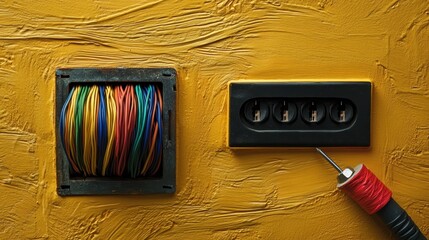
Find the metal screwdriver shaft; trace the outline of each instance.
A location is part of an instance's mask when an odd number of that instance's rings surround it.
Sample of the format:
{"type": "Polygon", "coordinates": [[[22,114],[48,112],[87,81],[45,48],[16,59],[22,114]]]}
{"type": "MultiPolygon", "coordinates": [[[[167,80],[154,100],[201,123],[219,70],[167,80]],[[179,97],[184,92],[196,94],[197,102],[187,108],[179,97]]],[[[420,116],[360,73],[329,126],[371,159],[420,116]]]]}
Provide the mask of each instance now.
{"type": "Polygon", "coordinates": [[[315,149],[331,164],[339,173],[342,173],[343,171],[331,158],[320,149],[318,148],[315,149]]]}

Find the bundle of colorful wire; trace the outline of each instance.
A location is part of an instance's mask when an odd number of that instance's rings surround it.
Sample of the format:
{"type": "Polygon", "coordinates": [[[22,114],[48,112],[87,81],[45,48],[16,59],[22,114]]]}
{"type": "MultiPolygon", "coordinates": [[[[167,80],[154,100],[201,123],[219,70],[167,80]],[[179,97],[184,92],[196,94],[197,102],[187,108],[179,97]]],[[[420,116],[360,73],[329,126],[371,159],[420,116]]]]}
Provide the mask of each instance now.
{"type": "Polygon", "coordinates": [[[158,86],[150,85],[120,85],[114,86],[90,85],[79,85],[72,87],[62,109],[60,119],[60,132],[61,140],[71,168],[71,173],[78,176],[119,176],[124,177],[155,176],[160,172],[162,156],[162,95],[158,86]]]}

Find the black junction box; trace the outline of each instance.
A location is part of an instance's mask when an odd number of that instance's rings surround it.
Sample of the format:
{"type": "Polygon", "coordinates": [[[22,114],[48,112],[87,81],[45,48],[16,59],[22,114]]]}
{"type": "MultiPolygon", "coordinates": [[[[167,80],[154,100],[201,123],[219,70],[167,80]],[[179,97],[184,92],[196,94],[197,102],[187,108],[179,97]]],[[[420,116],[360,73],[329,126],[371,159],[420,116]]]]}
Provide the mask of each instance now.
{"type": "Polygon", "coordinates": [[[100,195],[123,194],[142,194],[165,193],[174,193],[176,188],[176,137],[175,133],[176,91],[176,80],[177,74],[175,69],[169,68],[65,68],[56,70],[56,162],[57,172],[57,190],[58,194],[63,196],[72,195],[100,195]],[[69,93],[71,86],[81,84],[118,85],[125,84],[156,84],[162,86],[163,111],[162,116],[163,127],[162,146],[163,149],[161,166],[162,170],[160,176],[148,178],[142,177],[133,178],[117,177],[92,177],[72,176],[70,166],[60,140],[59,125],[59,121],[62,107],[69,93]]]}

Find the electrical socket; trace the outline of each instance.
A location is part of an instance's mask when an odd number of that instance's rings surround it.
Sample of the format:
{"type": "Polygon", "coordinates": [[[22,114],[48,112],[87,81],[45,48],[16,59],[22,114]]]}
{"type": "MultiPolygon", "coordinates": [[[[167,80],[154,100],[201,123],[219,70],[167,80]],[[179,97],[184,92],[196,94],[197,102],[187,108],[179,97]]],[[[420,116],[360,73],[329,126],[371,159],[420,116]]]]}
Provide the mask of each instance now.
{"type": "Polygon", "coordinates": [[[274,82],[252,81],[233,81],[229,83],[229,119],[228,146],[233,147],[305,147],[328,146],[362,146],[366,147],[370,145],[371,81],[360,81],[280,81],[274,82]]]}

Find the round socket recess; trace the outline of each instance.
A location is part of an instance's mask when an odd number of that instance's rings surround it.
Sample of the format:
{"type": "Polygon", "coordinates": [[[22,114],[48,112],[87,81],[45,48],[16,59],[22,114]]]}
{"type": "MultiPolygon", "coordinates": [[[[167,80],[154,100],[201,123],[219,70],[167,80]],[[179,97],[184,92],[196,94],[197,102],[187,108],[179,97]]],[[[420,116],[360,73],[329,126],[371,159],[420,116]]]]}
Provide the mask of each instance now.
{"type": "Polygon", "coordinates": [[[337,102],[331,105],[330,110],[330,116],[333,121],[337,123],[347,123],[351,121],[353,119],[354,115],[354,108],[352,103],[348,100],[338,100],[337,102]]]}
{"type": "Polygon", "coordinates": [[[248,122],[253,123],[259,123],[265,121],[268,117],[269,113],[269,109],[268,104],[260,100],[256,99],[251,99],[253,100],[250,100],[244,104],[244,116],[248,122]]]}
{"type": "Polygon", "coordinates": [[[325,105],[316,101],[309,101],[305,103],[304,103],[301,108],[301,116],[304,121],[308,123],[318,123],[322,121],[324,119],[325,115],[325,105]]]}
{"type": "Polygon", "coordinates": [[[278,121],[282,123],[291,123],[295,120],[298,113],[296,105],[294,103],[284,100],[274,105],[273,112],[274,118],[278,121]]]}

